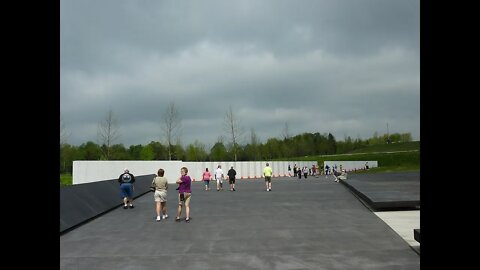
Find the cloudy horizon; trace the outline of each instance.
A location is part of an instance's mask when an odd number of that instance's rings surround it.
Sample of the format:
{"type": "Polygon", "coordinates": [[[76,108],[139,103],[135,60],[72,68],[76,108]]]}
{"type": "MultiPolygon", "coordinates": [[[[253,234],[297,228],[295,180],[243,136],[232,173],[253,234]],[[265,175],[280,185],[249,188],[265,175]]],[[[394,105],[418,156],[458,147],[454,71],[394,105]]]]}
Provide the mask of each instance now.
{"type": "Polygon", "coordinates": [[[228,141],[228,135],[223,128],[225,115],[230,106],[244,131],[240,144],[247,144],[252,129],[263,143],[269,138],[282,138],[286,123],[290,136],[308,132],[331,133],[339,141],[346,137],[367,139],[375,134],[410,133],[415,141],[420,139],[420,2],[411,0],[302,1],[132,1],[122,0],[82,1],[62,0],[60,4],[60,86],[60,115],[70,144],[77,145],[91,141],[97,142],[97,127],[111,109],[117,121],[120,136],[116,142],[127,146],[165,140],[162,136],[162,123],[167,106],[173,102],[178,110],[182,125],[181,141],[184,146],[197,140],[211,147],[221,135],[228,141]]]}

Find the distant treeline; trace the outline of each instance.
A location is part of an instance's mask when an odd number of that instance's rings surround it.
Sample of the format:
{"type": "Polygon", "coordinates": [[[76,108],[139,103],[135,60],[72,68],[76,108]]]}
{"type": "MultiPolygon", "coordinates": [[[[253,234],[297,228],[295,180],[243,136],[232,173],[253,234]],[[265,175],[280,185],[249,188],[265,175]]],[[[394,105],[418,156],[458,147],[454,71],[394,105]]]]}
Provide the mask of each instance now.
{"type": "MultiPolygon", "coordinates": [[[[269,138],[265,144],[252,139],[251,143],[244,145],[237,145],[237,161],[246,161],[267,160],[318,155],[329,155],[356,152],[360,149],[374,145],[412,141],[411,133],[397,133],[379,136],[375,133],[371,138],[364,140],[347,137],[342,141],[337,141],[332,134],[322,134],[318,133],[306,133],[282,139],[269,138]]],[[[127,148],[122,144],[113,145],[106,151],[106,145],[99,145],[90,141],[77,146],[66,144],[60,145],[60,173],[72,173],[73,160],[106,160],[104,153],[108,152],[111,160],[169,160],[167,146],[159,142],[153,141],[146,145],[132,145],[127,148]]],[[[172,145],[173,151],[172,160],[197,161],[234,160],[233,145],[218,140],[209,150],[203,143],[197,141],[184,147],[180,144],[172,145]]]]}

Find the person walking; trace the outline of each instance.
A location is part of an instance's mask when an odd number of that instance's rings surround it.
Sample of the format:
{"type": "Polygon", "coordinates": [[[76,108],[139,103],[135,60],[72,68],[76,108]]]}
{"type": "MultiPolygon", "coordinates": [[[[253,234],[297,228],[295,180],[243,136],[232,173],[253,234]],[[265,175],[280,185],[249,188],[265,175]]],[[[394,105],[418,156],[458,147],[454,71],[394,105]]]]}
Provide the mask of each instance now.
{"type": "Polygon", "coordinates": [[[185,208],[185,214],[186,218],[185,220],[188,224],[190,221],[190,211],[191,189],[191,180],[190,176],[186,175],[188,174],[188,170],[186,167],[182,167],[181,170],[181,175],[176,182],[179,186],[179,197],[178,195],[179,200],[177,214],[175,221],[180,221],[183,205],[185,208]]]}
{"type": "Polygon", "coordinates": [[[227,174],[229,178],[230,191],[235,191],[235,182],[236,172],[233,167],[232,165],[231,167],[227,174]]]}
{"type": "Polygon", "coordinates": [[[133,198],[134,188],[135,178],[133,174],[129,172],[130,171],[126,168],[125,168],[123,173],[119,176],[118,181],[120,184],[120,194],[123,199],[124,204],[123,208],[125,209],[130,208],[134,208],[133,203],[133,198]]]}
{"type": "Polygon", "coordinates": [[[206,168],[202,175],[202,178],[205,184],[205,189],[206,191],[210,190],[209,183],[212,178],[211,174],[208,169],[209,168],[206,168]]]}
{"type": "Polygon", "coordinates": [[[154,194],[154,200],[156,204],[156,221],[161,221],[161,219],[165,219],[169,217],[168,216],[166,206],[167,199],[168,181],[166,177],[164,177],[164,175],[165,171],[163,169],[159,169],[157,173],[157,176],[153,179],[152,183],[152,187],[156,188],[155,189],[154,194]],[[163,216],[161,215],[163,212],[163,216]]]}
{"type": "Polygon", "coordinates": [[[271,168],[270,166],[269,168],[269,163],[266,163],[266,166],[263,171],[264,178],[265,176],[266,191],[271,191],[271,185],[272,187],[271,180],[273,172],[271,168]]]}
{"type": "Polygon", "coordinates": [[[223,184],[224,174],[222,168],[221,170],[221,165],[218,165],[217,169],[215,173],[215,175],[217,186],[217,191],[222,190],[223,190],[223,184]]]}

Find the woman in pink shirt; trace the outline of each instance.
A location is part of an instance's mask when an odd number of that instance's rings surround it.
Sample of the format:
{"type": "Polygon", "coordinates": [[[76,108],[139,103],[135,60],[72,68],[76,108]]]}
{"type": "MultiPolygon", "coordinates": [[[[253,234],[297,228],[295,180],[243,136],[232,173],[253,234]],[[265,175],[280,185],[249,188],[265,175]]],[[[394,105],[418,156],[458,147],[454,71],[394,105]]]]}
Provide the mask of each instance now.
{"type": "Polygon", "coordinates": [[[207,167],[206,169],[203,173],[202,178],[205,184],[205,191],[210,190],[209,183],[212,177],[210,172],[209,171],[207,167]]]}

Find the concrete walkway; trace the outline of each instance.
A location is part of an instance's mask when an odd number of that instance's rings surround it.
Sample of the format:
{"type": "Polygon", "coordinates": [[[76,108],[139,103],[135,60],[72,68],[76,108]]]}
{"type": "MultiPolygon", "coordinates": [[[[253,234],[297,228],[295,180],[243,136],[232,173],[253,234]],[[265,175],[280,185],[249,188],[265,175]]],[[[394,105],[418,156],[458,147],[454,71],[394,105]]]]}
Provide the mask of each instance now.
{"type": "Polygon", "coordinates": [[[390,227],[406,241],[416,252],[420,254],[420,243],[414,239],[414,229],[420,229],[420,210],[412,210],[410,211],[396,211],[374,212],[380,218],[390,227]]]}
{"type": "Polygon", "coordinates": [[[344,185],[322,177],[316,178],[310,177],[306,180],[290,178],[274,178],[272,192],[265,192],[264,180],[237,180],[237,191],[203,191],[203,184],[199,182],[192,183],[193,189],[191,215],[192,219],[190,223],[174,221],[176,206],[175,185],[171,185],[168,197],[169,219],[159,222],[155,221],[153,194],[149,193],[136,200],[134,210],[118,208],[65,234],[60,237],[60,269],[271,269],[420,269],[420,256],[411,249],[406,241],[385,222],[361,203],[344,185]]]}

